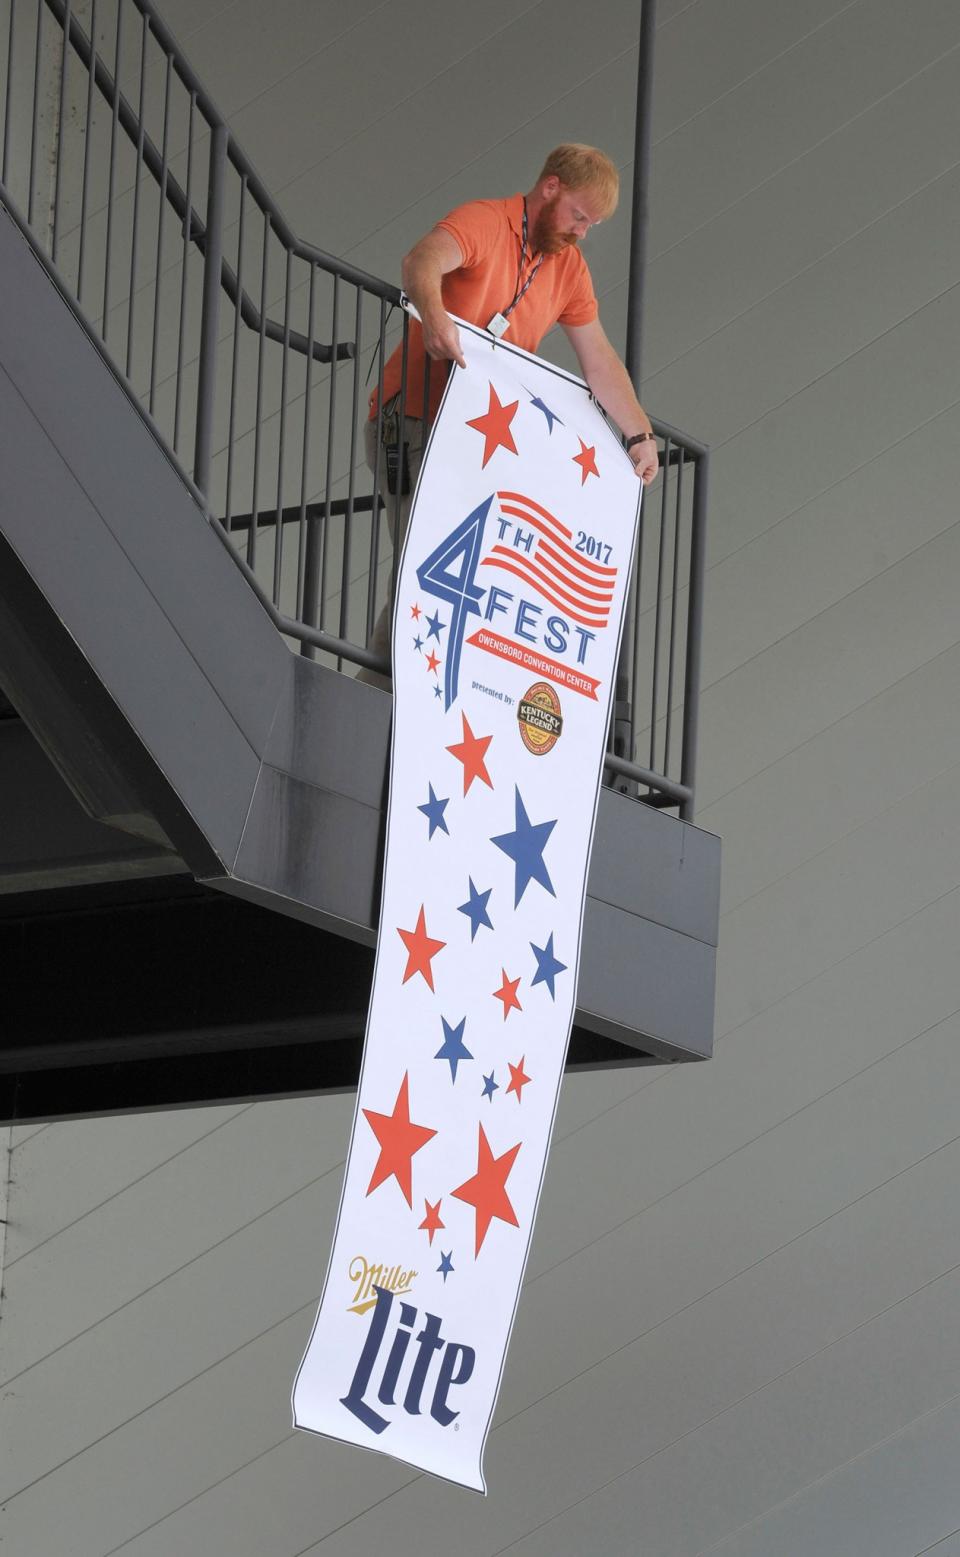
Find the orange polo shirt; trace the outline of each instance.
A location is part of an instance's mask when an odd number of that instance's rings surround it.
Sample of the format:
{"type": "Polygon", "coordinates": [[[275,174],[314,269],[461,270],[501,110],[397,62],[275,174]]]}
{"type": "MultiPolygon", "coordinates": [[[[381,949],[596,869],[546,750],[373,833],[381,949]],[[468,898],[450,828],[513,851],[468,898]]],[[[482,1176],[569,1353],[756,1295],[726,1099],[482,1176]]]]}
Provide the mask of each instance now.
{"type": "MultiPolygon", "coordinates": [[[[447,311],[484,328],[496,312],[506,312],[517,289],[522,243],[523,194],[504,199],[474,201],[455,208],[437,224],[457,240],[465,260],[461,267],[443,276],[442,299],[447,311]]],[[[598,307],[588,267],[577,247],[571,245],[558,254],[545,256],[536,277],[511,314],[506,341],[535,353],[544,335],[557,322],[574,327],[589,323],[598,317],[598,307]]],[[[406,414],[422,418],[425,356],[420,324],[411,318],[409,329],[406,414]]],[[[402,348],[398,347],[385,366],[383,391],[385,403],[401,390],[402,348]]],[[[436,415],[449,371],[449,363],[432,362],[430,385],[430,418],[436,415]]],[[[529,254],[529,239],[528,252],[519,286],[523,285],[537,261],[529,254]]],[[[371,397],[371,416],[376,415],[376,390],[371,397]]]]}

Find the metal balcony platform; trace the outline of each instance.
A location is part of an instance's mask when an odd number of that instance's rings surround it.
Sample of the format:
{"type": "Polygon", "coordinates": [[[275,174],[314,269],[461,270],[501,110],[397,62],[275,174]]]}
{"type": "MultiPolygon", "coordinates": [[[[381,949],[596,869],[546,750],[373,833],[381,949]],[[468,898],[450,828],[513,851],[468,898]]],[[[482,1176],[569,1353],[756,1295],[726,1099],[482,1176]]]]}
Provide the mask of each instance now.
{"type": "MultiPolygon", "coordinates": [[[[355,1077],[379,895],[391,699],[289,650],[130,395],[4,209],[0,212],[0,642],[0,685],[21,718],[0,721],[0,890],[4,966],[19,992],[21,1015],[6,1021],[0,1059],[4,1116],[19,1119],[349,1086],[355,1077]],[[119,1018],[96,990],[111,978],[111,938],[132,901],[152,902],[165,979],[185,978],[188,960],[176,961],[177,921],[208,925],[197,940],[222,984],[253,978],[249,958],[307,967],[289,1001],[246,1020],[228,991],[189,1021],[189,1001],[170,1007],[167,1026],[137,1004],[137,980],[124,977],[129,999],[119,1018]],[[59,967],[76,1034],[66,1037],[37,981],[59,967]],[[216,894],[240,900],[233,918],[217,917],[216,894]],[[52,963],[38,952],[57,919],[61,942],[46,940],[52,963]],[[100,917],[99,939],[81,930],[100,917]]],[[[712,1045],[720,854],[719,839],[652,806],[605,789],[601,796],[586,915],[572,1064],[650,1063],[708,1058],[712,1045]]],[[[132,937],[126,956],[146,958],[147,944],[132,937]]]]}

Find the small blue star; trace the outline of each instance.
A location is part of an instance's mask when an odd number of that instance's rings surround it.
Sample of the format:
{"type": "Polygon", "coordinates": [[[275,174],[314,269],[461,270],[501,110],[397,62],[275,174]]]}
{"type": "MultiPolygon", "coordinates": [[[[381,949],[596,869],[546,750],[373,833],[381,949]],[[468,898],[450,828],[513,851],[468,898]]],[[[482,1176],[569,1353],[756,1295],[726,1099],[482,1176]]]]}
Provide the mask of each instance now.
{"type": "Polygon", "coordinates": [[[428,842],[432,838],[436,830],[440,829],[449,835],[449,830],[444,818],[444,812],[450,797],[440,800],[435,794],[432,784],[428,784],[429,797],[427,802],[416,808],[427,817],[429,824],[428,842]]]}
{"type": "Polygon", "coordinates": [[[531,981],[533,986],[543,981],[547,986],[552,999],[555,999],[555,992],[554,983],[556,975],[566,970],[567,966],[558,960],[554,954],[554,937],[552,931],[545,948],[541,948],[530,942],[538,964],[537,972],[531,981]]]}
{"type": "Polygon", "coordinates": [[[542,411],[547,420],[549,433],[552,434],[553,423],[556,421],[561,425],[565,425],[559,417],[554,413],[550,409],[540,397],[532,397],[531,401],[532,405],[542,411]]]}
{"type": "Polygon", "coordinates": [[[437,610],[433,617],[427,617],[426,619],[428,626],[428,639],[431,637],[436,637],[437,641],[440,642],[440,632],[445,628],[446,624],[439,621],[439,613],[437,610]]]}
{"type": "Polygon", "coordinates": [[[418,652],[422,651],[423,644],[421,639],[419,635],[414,638],[413,643],[415,648],[418,652]]]}
{"type": "Polygon", "coordinates": [[[455,1269],[452,1264],[452,1250],[446,1253],[441,1250],[441,1262],[437,1269],[437,1273],[443,1274],[445,1284],[448,1274],[453,1273],[455,1269]]]}
{"type": "Polygon", "coordinates": [[[499,1090],[499,1085],[495,1081],[495,1072],[492,1071],[489,1076],[484,1076],[484,1085],[482,1091],[482,1096],[492,1100],[493,1094],[496,1090],[499,1090]]]}
{"type": "Polygon", "coordinates": [[[519,904],[530,881],[535,880],[555,897],[555,891],[543,858],[543,851],[556,824],[556,819],[536,824],[531,824],[518,788],[515,785],[515,831],[492,837],[491,841],[515,862],[515,908],[519,904]]]}
{"type": "Polygon", "coordinates": [[[474,940],[478,929],[483,926],[493,929],[492,923],[487,912],[487,904],[493,888],[489,889],[482,893],[477,890],[471,876],[469,882],[469,897],[466,903],[458,906],[458,911],[464,914],[470,919],[471,929],[471,941],[474,940]]]}
{"type": "Polygon", "coordinates": [[[442,697],[442,691],[441,687],[439,683],[434,686],[434,695],[437,699],[442,697]]]}
{"type": "Polygon", "coordinates": [[[466,1017],[456,1027],[452,1027],[442,1015],[441,1019],[444,1035],[444,1043],[434,1057],[438,1060],[449,1060],[452,1082],[456,1081],[458,1063],[463,1059],[472,1060],[473,1056],[463,1043],[466,1017]]]}

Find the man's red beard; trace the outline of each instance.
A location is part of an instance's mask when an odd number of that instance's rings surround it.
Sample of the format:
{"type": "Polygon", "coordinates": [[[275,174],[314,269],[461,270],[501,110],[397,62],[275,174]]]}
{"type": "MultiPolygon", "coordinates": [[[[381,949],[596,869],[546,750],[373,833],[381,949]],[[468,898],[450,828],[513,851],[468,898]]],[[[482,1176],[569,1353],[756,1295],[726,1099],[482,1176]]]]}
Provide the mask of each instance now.
{"type": "Polygon", "coordinates": [[[531,239],[532,254],[556,254],[562,252],[566,247],[578,245],[577,234],[559,231],[554,218],[554,213],[560,198],[558,194],[543,206],[534,224],[531,239]]]}

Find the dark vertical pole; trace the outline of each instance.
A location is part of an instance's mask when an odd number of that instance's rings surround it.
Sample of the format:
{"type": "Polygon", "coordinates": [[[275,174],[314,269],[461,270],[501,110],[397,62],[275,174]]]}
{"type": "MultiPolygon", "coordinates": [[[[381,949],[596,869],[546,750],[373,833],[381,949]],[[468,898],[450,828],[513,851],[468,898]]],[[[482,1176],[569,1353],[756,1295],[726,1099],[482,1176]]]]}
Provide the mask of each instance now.
{"type": "Polygon", "coordinates": [[[201,322],[201,335],[198,372],[196,437],[193,480],[205,497],[209,498],[218,338],[222,261],[224,193],[228,131],[224,125],[216,125],[211,134],[201,322]]]}
{"type": "MultiPolygon", "coordinates": [[[[634,170],[628,288],[628,310],[625,361],[628,373],[639,399],[642,385],[642,349],[651,137],[656,0],[641,0],[637,94],[635,122],[634,170]]],[[[613,753],[632,761],[635,755],[632,748],[631,700],[636,698],[636,688],[631,685],[631,657],[624,641],[617,670],[614,715],[613,753]]],[[[616,787],[634,794],[636,786],[621,778],[616,787]]],[[[636,609],[639,615],[640,602],[637,594],[636,609]]]]}
{"type": "Polygon", "coordinates": [[[654,40],[656,20],[656,0],[642,0],[641,6],[634,162],[634,174],[628,292],[628,310],[625,364],[639,398],[642,385],[643,310],[646,274],[650,166],[651,158],[654,40]]]}

